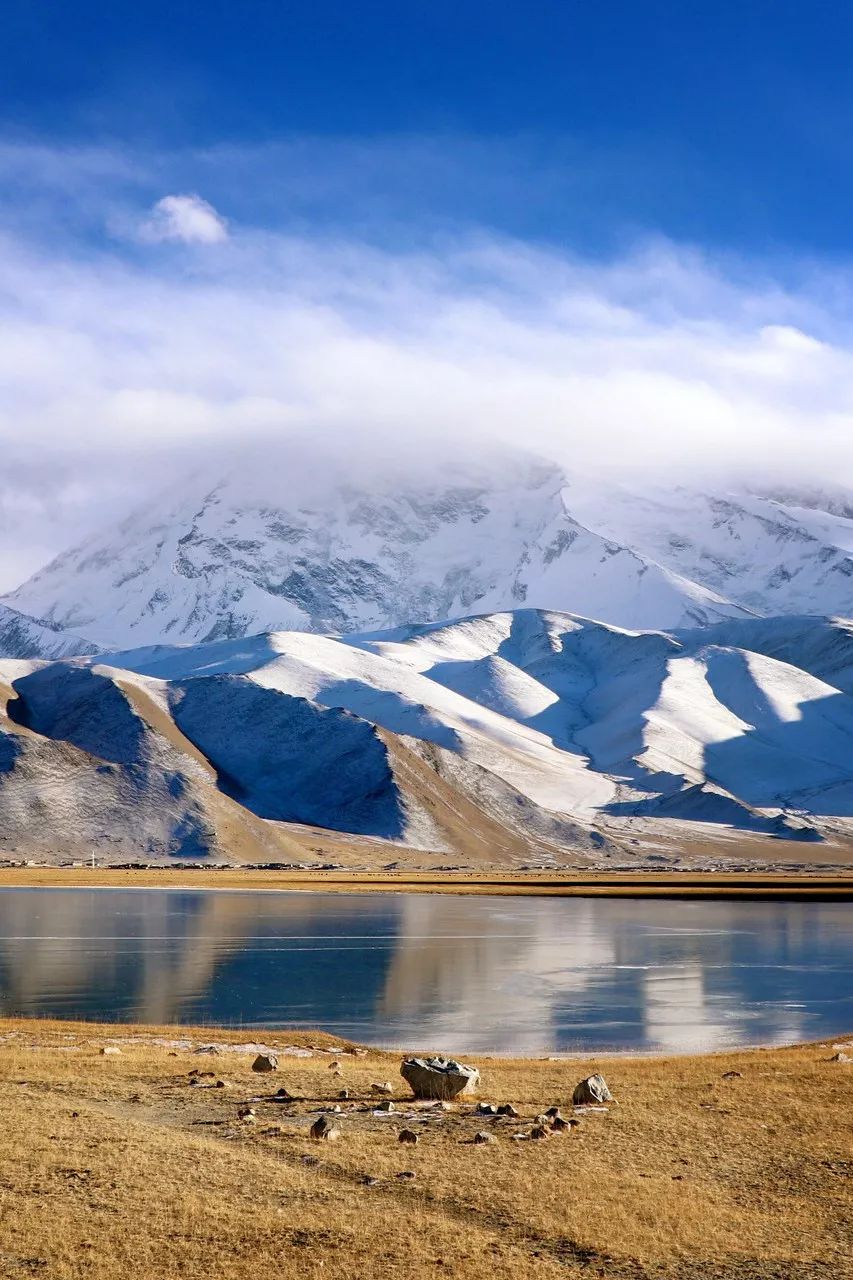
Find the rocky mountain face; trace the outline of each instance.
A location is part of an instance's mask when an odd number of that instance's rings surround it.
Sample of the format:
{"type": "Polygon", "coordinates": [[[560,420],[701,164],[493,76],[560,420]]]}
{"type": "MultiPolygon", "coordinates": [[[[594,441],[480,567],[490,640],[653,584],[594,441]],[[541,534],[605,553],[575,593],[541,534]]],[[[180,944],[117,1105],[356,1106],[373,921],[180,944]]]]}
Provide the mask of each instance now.
{"type": "Polygon", "coordinates": [[[609,866],[706,856],[797,862],[809,846],[833,852],[853,839],[853,623],[811,618],[733,619],[671,632],[627,630],[556,612],[524,609],[343,638],[292,631],[185,646],[157,646],[48,663],[0,660],[0,847],[9,857],[24,849],[44,852],[94,849],[115,859],[303,860],[319,829],[356,841],[354,857],[368,858],[368,844],[427,866],[445,862],[609,866]]]}
{"type": "Polygon", "coordinates": [[[499,464],[460,464],[453,472],[413,466],[391,477],[330,467],[272,473],[263,478],[241,472],[183,482],[121,523],[62,555],[5,598],[7,606],[87,638],[101,648],[168,642],[195,643],[285,628],[321,632],[353,632],[522,607],[560,609],[635,629],[676,628],[741,616],[798,613],[853,615],[853,518],[836,494],[830,510],[795,502],[797,494],[774,497],[623,485],[569,476],[555,466],[525,457],[499,464]]]}

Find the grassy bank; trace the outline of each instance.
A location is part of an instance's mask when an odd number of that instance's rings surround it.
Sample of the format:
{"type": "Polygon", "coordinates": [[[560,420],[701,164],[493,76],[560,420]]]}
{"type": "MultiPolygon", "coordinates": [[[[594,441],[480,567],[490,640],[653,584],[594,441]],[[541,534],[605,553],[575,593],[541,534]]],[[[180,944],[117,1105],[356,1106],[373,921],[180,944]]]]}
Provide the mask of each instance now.
{"type": "Polygon", "coordinates": [[[515,1103],[520,1118],[487,1120],[472,1115],[468,1101],[453,1111],[410,1117],[397,1054],[354,1054],[328,1036],[277,1032],[267,1043],[310,1050],[306,1058],[283,1052],[278,1073],[263,1077],[251,1072],[252,1055],[227,1050],[250,1036],[208,1030],[129,1029],[44,1022],[0,1022],[0,1275],[100,1280],[115,1277],[298,1277],[370,1280],[374,1277],[612,1277],[616,1280],[806,1280],[844,1275],[853,1229],[851,1122],[853,1067],[835,1061],[829,1045],[665,1059],[480,1060],[483,1098],[515,1103]],[[570,1116],[572,1086],[593,1069],[603,1071],[620,1105],[584,1115],[578,1129],[545,1141],[515,1140],[545,1107],[557,1104],[570,1116]],[[340,1104],[341,1139],[333,1144],[312,1142],[307,1127],[321,1108],[340,1104]],[[256,1101],[253,1120],[238,1119],[241,1107],[283,1085],[302,1100],[285,1105],[256,1101]],[[396,1113],[373,1115],[371,1084],[393,1083],[396,1113]],[[402,1146],[396,1136],[403,1124],[421,1133],[417,1146],[402,1146]],[[469,1140],[486,1128],[498,1141],[478,1147],[469,1140]],[[192,1052],[212,1040],[224,1046],[216,1056],[192,1052]],[[212,1071],[193,1087],[190,1071],[212,1071]]]}
{"type": "Polygon", "coordinates": [[[668,872],[605,873],[523,872],[456,872],[266,871],[244,869],[188,870],[161,868],[143,870],[125,869],[60,868],[46,867],[0,868],[0,887],[138,887],[307,890],[350,892],[404,891],[408,892],[570,896],[776,898],[853,899],[853,874],[803,874],[668,872]]]}

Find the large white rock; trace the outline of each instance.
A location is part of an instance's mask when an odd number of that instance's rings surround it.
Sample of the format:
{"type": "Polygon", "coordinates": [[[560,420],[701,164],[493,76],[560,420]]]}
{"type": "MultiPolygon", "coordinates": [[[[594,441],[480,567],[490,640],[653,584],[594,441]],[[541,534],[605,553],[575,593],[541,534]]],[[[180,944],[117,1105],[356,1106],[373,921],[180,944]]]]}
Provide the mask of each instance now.
{"type": "Polygon", "coordinates": [[[451,1059],[432,1057],[428,1058],[409,1058],[404,1060],[401,1066],[401,1074],[412,1089],[415,1097],[427,1099],[447,1099],[475,1091],[480,1079],[479,1069],[451,1059]]]}
{"type": "Polygon", "coordinates": [[[603,1076],[599,1074],[594,1074],[579,1082],[574,1089],[573,1098],[573,1105],[578,1106],[600,1104],[613,1101],[612,1095],[603,1076]]]}

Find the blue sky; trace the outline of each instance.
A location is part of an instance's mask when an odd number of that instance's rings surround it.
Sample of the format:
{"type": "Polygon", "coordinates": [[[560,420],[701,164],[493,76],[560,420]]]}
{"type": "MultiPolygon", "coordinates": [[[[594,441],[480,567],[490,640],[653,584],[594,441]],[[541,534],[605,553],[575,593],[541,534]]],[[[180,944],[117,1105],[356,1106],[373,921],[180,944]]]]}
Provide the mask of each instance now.
{"type": "Polygon", "coordinates": [[[0,450],[0,590],[201,459],[235,447],[258,450],[265,468],[297,434],[339,454],[345,446],[378,455],[497,442],[534,448],[578,470],[607,468],[723,483],[827,482],[853,488],[852,5],[788,0],[482,3],[472,0],[225,3],[0,0],[0,450]]]}
{"type": "Polygon", "coordinates": [[[322,179],[309,186],[285,164],[253,201],[251,191],[237,185],[212,192],[227,213],[277,223],[303,218],[400,233],[401,224],[437,225],[469,221],[599,252],[647,230],[710,246],[760,253],[848,253],[853,185],[853,7],[840,0],[603,0],[502,0],[359,0],[229,0],[150,0],[138,5],[76,0],[2,0],[0,11],[4,48],[0,117],[6,136],[173,151],[289,143],[320,168],[322,179]],[[361,172],[335,172],[335,156],[362,147],[361,172]]]}

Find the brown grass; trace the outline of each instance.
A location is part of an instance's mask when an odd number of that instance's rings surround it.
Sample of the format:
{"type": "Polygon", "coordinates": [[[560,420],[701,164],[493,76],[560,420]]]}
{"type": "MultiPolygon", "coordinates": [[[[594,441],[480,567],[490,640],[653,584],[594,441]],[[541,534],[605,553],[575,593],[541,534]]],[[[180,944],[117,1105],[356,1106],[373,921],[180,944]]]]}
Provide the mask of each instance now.
{"type": "MultiPolygon", "coordinates": [[[[516,1104],[522,1120],[482,1120],[467,1103],[435,1119],[403,1119],[407,1092],[399,1076],[399,1054],[351,1055],[328,1036],[276,1032],[272,1043],[316,1046],[310,1058],[282,1056],[275,1076],[252,1074],[250,1054],[197,1055],[173,1042],[209,1043],[213,1032],[22,1022],[0,1023],[0,1276],[38,1275],[63,1280],[127,1277],[238,1280],[259,1275],[369,1280],[380,1277],[613,1277],[617,1280],[803,1280],[846,1275],[853,1229],[852,1067],[833,1061],[827,1045],[672,1059],[480,1060],[483,1097],[516,1104]],[[620,1106],[585,1116],[575,1133],[540,1142],[513,1140],[546,1105],[560,1104],[568,1115],[573,1083],[594,1068],[603,1070],[620,1106]],[[337,1144],[312,1143],[306,1127],[344,1086],[349,1090],[337,1144]],[[283,1084],[306,1100],[286,1107],[258,1102],[256,1124],[237,1120],[240,1105],[283,1084]],[[370,1084],[393,1080],[401,1115],[375,1118],[368,1105],[370,1084]],[[188,1072],[212,1069],[228,1088],[192,1088],[188,1072]],[[403,1123],[423,1132],[416,1148],[395,1141],[403,1123]],[[470,1136],[487,1126],[499,1137],[496,1145],[472,1146],[470,1136]],[[119,1043],[121,1055],[100,1056],[102,1045],[119,1043]],[[333,1058],[341,1063],[341,1078],[328,1069],[333,1058]]],[[[223,1045],[248,1039],[236,1032],[215,1032],[223,1045]]]]}
{"type": "Polygon", "coordinates": [[[853,899],[853,874],[677,872],[604,873],[525,872],[463,873],[337,871],[266,871],[235,868],[186,870],[164,867],[143,870],[37,866],[0,868],[0,888],[14,886],[45,887],[143,887],[247,889],[256,890],[314,889],[326,892],[385,892],[389,891],[549,896],[611,896],[645,898],[705,897],[724,898],[758,897],[788,899],[853,899]]]}

